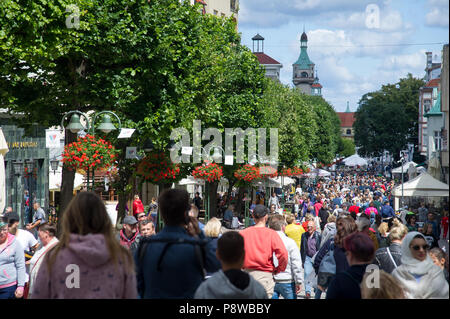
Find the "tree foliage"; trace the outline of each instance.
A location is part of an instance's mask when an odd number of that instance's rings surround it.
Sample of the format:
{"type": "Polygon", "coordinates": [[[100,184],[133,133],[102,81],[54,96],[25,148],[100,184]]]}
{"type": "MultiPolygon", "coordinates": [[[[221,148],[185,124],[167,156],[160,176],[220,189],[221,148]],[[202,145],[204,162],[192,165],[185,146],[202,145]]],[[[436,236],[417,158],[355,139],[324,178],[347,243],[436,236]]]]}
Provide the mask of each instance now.
{"type": "Polygon", "coordinates": [[[365,94],[360,100],[358,109],[355,115],[355,121],[354,125],[355,133],[355,143],[359,148],[359,154],[366,156],[381,156],[386,149],[397,158],[400,150],[404,149],[409,141],[417,145],[418,141],[417,137],[418,105],[419,88],[424,85],[423,80],[417,79],[408,74],[406,78],[400,79],[399,83],[385,85],[378,91],[365,94]]]}

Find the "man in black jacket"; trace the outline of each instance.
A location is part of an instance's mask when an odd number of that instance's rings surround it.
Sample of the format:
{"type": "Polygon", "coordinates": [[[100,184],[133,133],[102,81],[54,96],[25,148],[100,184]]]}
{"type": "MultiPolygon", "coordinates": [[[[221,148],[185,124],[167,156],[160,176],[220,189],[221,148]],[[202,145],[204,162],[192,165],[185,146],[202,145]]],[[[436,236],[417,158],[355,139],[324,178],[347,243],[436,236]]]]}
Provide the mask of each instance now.
{"type": "Polygon", "coordinates": [[[301,244],[301,248],[300,252],[304,268],[305,284],[305,298],[309,299],[311,295],[311,286],[307,284],[306,278],[307,279],[311,272],[314,272],[312,258],[315,254],[315,253],[319,251],[321,238],[320,234],[316,230],[314,221],[309,221],[307,227],[307,232],[302,234],[301,244]]]}

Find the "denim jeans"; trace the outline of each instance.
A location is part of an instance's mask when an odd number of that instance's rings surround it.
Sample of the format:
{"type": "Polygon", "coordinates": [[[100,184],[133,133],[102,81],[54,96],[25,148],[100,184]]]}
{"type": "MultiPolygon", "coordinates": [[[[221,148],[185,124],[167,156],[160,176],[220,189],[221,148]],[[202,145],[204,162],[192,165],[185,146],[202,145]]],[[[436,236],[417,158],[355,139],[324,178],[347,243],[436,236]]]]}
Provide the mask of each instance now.
{"type": "Polygon", "coordinates": [[[297,299],[296,293],[295,290],[295,283],[293,282],[291,283],[275,283],[274,292],[272,299],[279,299],[280,294],[284,299],[297,299]]]}
{"type": "MultiPolygon", "coordinates": [[[[305,293],[311,293],[311,286],[306,284],[306,279],[314,270],[312,261],[312,257],[306,256],[304,266],[304,273],[305,289],[305,293]]],[[[315,292],[317,295],[320,291],[319,289],[315,288],[315,292]]]]}
{"type": "Polygon", "coordinates": [[[15,299],[15,292],[17,288],[17,285],[16,285],[0,289],[0,299],[15,299]]]}

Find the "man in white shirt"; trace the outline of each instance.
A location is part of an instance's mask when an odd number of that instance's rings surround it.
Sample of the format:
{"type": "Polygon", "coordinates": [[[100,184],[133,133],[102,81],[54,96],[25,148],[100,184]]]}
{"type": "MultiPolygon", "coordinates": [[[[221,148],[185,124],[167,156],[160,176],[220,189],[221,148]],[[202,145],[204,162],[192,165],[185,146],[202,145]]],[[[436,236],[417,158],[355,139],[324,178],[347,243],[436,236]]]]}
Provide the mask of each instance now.
{"type": "MultiPolygon", "coordinates": [[[[269,228],[270,228],[276,231],[282,240],[288,252],[288,262],[285,271],[279,273],[274,276],[275,285],[273,299],[278,299],[279,295],[283,296],[284,299],[297,299],[297,296],[300,292],[304,274],[300,252],[296,243],[294,240],[286,236],[284,232],[286,225],[284,216],[280,215],[273,215],[269,221],[269,228]]],[[[277,259],[274,255],[274,261],[277,259]]]]}
{"type": "Polygon", "coordinates": [[[9,226],[8,229],[9,233],[15,236],[17,241],[18,241],[25,252],[29,252],[34,251],[38,248],[39,244],[35,237],[29,231],[18,228],[19,224],[19,216],[15,213],[10,213],[8,217],[8,222],[9,226]]]}
{"type": "Polygon", "coordinates": [[[269,208],[272,204],[275,205],[275,208],[278,209],[280,208],[280,205],[278,197],[275,192],[273,192],[271,197],[270,198],[268,202],[268,204],[269,208]]]}

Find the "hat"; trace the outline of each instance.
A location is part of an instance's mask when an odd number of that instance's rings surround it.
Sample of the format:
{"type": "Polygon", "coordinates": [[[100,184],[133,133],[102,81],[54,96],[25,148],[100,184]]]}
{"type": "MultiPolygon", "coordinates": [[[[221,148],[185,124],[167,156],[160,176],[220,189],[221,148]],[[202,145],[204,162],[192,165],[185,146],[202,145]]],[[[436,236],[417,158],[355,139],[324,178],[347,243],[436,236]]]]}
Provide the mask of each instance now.
{"type": "Polygon", "coordinates": [[[263,205],[259,205],[261,204],[258,205],[257,204],[253,210],[253,214],[255,218],[261,218],[265,216],[268,212],[267,208],[263,205]]]}
{"type": "Polygon", "coordinates": [[[134,216],[128,215],[123,219],[123,224],[132,225],[137,224],[138,222],[134,216]]]}

